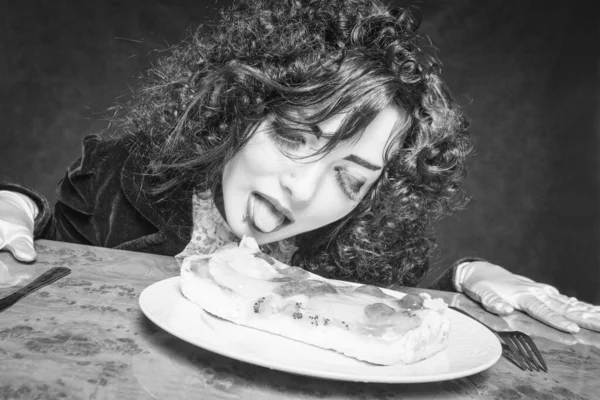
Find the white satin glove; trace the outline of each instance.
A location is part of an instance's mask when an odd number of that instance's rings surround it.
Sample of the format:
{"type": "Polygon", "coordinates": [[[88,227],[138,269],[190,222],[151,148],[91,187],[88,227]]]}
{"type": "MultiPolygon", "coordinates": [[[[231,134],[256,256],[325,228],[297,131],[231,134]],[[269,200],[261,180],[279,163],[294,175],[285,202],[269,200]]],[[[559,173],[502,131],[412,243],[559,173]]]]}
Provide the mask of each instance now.
{"type": "Polygon", "coordinates": [[[575,298],[570,298],[559,293],[557,289],[549,285],[538,283],[526,277],[514,274],[499,266],[483,261],[477,261],[459,265],[456,271],[454,283],[457,290],[466,294],[473,299],[481,303],[488,311],[501,315],[509,314],[516,309],[527,313],[534,318],[563,331],[574,333],[579,331],[581,327],[600,332],[600,307],[579,301],[575,298]]]}
{"type": "Polygon", "coordinates": [[[8,249],[18,261],[29,262],[35,260],[36,254],[33,241],[34,220],[39,210],[33,201],[28,196],[18,193],[4,190],[0,192],[0,250],[8,249]]]}

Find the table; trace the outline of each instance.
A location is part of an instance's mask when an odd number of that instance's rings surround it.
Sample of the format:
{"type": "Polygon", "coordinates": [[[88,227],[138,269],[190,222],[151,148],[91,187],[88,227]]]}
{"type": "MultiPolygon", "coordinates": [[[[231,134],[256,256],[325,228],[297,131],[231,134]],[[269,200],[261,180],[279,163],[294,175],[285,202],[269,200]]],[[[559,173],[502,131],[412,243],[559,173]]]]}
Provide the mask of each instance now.
{"type": "MultiPolygon", "coordinates": [[[[523,372],[504,356],[488,370],[472,376],[448,381],[422,384],[372,384],[332,381],[290,374],[248,364],[212,353],[187,343],[165,332],[148,320],[139,309],[138,298],[143,289],[156,282],[179,274],[175,258],[41,240],[36,242],[38,253],[37,262],[30,264],[17,263],[8,252],[0,252],[0,259],[13,274],[25,273],[34,277],[54,266],[65,266],[73,269],[70,275],[34,293],[0,314],[0,399],[261,399],[472,399],[600,399],[600,334],[585,330],[575,335],[559,332],[520,313],[501,318],[489,314],[462,294],[429,291],[469,311],[496,328],[517,328],[533,335],[549,367],[549,372],[523,372]]],[[[19,286],[0,288],[0,297],[16,290],[19,286]]]]}

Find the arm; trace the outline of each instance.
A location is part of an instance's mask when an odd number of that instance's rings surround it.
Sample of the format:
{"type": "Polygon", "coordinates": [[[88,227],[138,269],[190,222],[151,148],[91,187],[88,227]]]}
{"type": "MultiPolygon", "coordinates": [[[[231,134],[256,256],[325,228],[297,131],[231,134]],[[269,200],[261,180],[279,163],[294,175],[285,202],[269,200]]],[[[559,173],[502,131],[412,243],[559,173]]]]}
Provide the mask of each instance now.
{"type": "Polygon", "coordinates": [[[560,294],[557,289],[552,286],[535,282],[528,278],[514,274],[503,268],[488,262],[481,258],[471,257],[458,260],[433,279],[423,285],[430,289],[461,292],[480,303],[490,312],[501,315],[511,314],[514,310],[522,311],[539,320],[560,330],[571,332],[577,332],[582,327],[600,332],[600,307],[591,305],[560,294]]]}
{"type": "Polygon", "coordinates": [[[464,293],[473,299],[481,303],[488,311],[501,315],[509,314],[516,310],[520,310],[541,321],[560,330],[574,333],[579,331],[581,327],[593,330],[600,331],[600,307],[580,301],[573,297],[570,298],[559,293],[557,289],[549,285],[535,282],[528,278],[514,274],[503,268],[483,260],[477,260],[457,265],[453,272],[453,286],[456,291],[464,293]]]}
{"type": "Polygon", "coordinates": [[[477,257],[465,257],[456,261],[436,276],[432,277],[426,276],[419,284],[420,287],[425,287],[431,289],[445,291],[455,291],[456,287],[454,283],[457,268],[462,265],[475,261],[485,261],[484,259],[477,257]]]}
{"type": "Polygon", "coordinates": [[[139,250],[166,254],[179,250],[164,246],[156,246],[166,241],[156,224],[151,222],[153,216],[159,212],[153,214],[153,205],[148,202],[134,201],[140,198],[140,188],[132,185],[130,180],[123,182],[122,175],[129,156],[129,151],[127,139],[104,141],[97,136],[87,136],[83,143],[82,156],[69,166],[64,177],[57,186],[57,200],[53,209],[47,200],[33,191],[19,185],[9,184],[0,184],[0,189],[22,195],[37,207],[33,232],[36,239],[49,239],[97,246],[122,248],[129,250],[139,250]],[[139,212],[138,207],[145,207],[146,214],[139,212]]]}

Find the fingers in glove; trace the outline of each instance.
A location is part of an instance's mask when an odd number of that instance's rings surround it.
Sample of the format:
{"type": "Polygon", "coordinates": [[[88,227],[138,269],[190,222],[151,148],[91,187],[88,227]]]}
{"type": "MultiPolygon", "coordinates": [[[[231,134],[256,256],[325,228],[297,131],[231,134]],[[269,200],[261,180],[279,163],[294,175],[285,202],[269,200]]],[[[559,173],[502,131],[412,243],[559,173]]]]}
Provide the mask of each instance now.
{"type": "Polygon", "coordinates": [[[476,290],[474,291],[467,288],[463,288],[464,292],[470,297],[475,300],[481,302],[485,309],[493,313],[500,315],[504,315],[512,313],[514,311],[514,307],[509,303],[499,296],[493,291],[486,288],[478,291],[476,290]]]}
{"type": "Polygon", "coordinates": [[[555,296],[551,296],[546,302],[549,307],[559,312],[568,319],[574,322],[579,326],[588,329],[600,332],[600,307],[594,306],[588,303],[580,301],[573,297],[569,297],[562,295],[557,295],[555,296]]]}
{"type": "Polygon", "coordinates": [[[31,262],[35,260],[36,256],[33,240],[30,236],[26,235],[19,235],[10,241],[10,243],[6,244],[5,248],[12,253],[15,258],[16,259],[23,262],[31,262]]]}
{"type": "Polygon", "coordinates": [[[574,321],[578,325],[583,328],[595,331],[600,332],[600,315],[597,311],[596,313],[582,311],[575,314],[576,315],[569,314],[568,318],[574,321]]]}
{"type": "Polygon", "coordinates": [[[532,295],[523,298],[519,303],[519,307],[522,311],[526,312],[531,316],[557,329],[572,333],[578,332],[580,329],[577,324],[563,315],[556,312],[543,301],[532,295]]]}

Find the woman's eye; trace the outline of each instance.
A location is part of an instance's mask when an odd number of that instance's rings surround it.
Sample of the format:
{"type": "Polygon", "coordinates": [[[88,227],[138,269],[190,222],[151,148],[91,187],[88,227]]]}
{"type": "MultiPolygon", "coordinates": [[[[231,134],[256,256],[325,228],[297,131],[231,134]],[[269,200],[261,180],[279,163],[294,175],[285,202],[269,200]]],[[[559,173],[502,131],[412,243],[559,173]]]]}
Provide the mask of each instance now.
{"type": "Polygon", "coordinates": [[[308,143],[302,134],[297,134],[284,132],[283,130],[279,130],[274,127],[268,130],[268,135],[271,140],[278,146],[287,150],[297,150],[308,143]]]}
{"type": "Polygon", "coordinates": [[[362,188],[365,183],[364,180],[358,179],[349,174],[347,170],[341,167],[337,167],[333,170],[335,171],[336,178],[342,190],[351,200],[355,201],[359,200],[360,196],[360,192],[362,188]]]}

